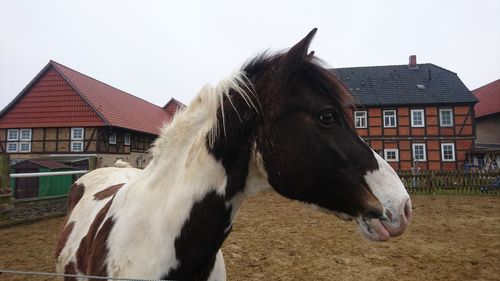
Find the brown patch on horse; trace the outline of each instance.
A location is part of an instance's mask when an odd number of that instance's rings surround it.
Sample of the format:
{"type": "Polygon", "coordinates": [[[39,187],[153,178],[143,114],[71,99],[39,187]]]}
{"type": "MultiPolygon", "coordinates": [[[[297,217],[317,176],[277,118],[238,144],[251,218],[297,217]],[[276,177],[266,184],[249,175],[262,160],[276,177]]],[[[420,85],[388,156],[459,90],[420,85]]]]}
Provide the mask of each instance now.
{"type": "MultiPolygon", "coordinates": [[[[64,269],[64,273],[67,274],[75,275],[77,274],[74,262],[71,262],[67,264],[64,269]]],[[[77,281],[76,277],[65,276],[64,279],[64,281],[77,281]]]]}
{"type": "Polygon", "coordinates": [[[70,188],[70,190],[68,194],[68,209],[67,211],[69,215],[75,206],[83,196],[85,190],[85,186],[82,184],[73,183],[70,188]]]}
{"type": "Polygon", "coordinates": [[[123,183],[119,184],[113,185],[105,189],[94,194],[94,200],[102,200],[114,195],[124,184],[125,183],[123,183]]]}
{"type": "Polygon", "coordinates": [[[85,235],[81,240],[78,248],[76,254],[76,259],[78,270],[81,272],[86,273],[87,266],[88,262],[88,257],[87,253],[88,249],[87,244],[87,235],[85,235]]]}
{"type": "Polygon", "coordinates": [[[91,250],[89,258],[90,262],[89,262],[87,271],[89,275],[96,276],[108,276],[106,259],[108,255],[109,250],[107,246],[107,241],[110,233],[114,225],[114,221],[112,217],[109,217],[103,224],[96,236],[92,244],[91,250]]]}
{"type": "Polygon", "coordinates": [[[55,258],[57,259],[65,246],[68,239],[73,229],[75,222],[70,222],[72,223],[67,224],[60,234],[57,243],[55,251],[55,258]]]}
{"type": "Polygon", "coordinates": [[[97,214],[89,228],[88,232],[82,239],[76,254],[77,266],[78,270],[88,275],[101,276],[107,276],[105,260],[107,256],[108,250],[106,245],[106,241],[113,224],[109,225],[110,217],[104,224],[103,222],[108,212],[113,200],[113,197],[97,214]],[[103,241],[103,235],[105,239],[103,241]],[[100,228],[102,224],[104,225],[100,228]]]}

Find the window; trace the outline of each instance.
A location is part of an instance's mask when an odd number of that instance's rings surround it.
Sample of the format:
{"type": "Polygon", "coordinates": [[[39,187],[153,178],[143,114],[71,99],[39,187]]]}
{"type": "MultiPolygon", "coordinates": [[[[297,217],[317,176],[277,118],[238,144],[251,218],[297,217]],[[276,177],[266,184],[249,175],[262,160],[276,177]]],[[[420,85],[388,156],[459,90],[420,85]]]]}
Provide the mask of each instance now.
{"type": "Polygon", "coordinates": [[[84,138],[84,129],[82,128],[71,128],[71,140],[83,140],[84,138]]]}
{"type": "Polygon", "coordinates": [[[116,139],[117,137],[116,132],[114,132],[109,136],[109,140],[108,138],[110,144],[116,144],[116,139]]]}
{"type": "Polygon", "coordinates": [[[83,151],[84,130],[84,128],[71,128],[71,138],[70,151],[73,152],[79,152],[83,151]]]}
{"type": "Polygon", "coordinates": [[[445,127],[449,126],[453,126],[453,113],[452,109],[441,109],[439,110],[440,126],[445,127]]]}
{"type": "Polygon", "coordinates": [[[20,140],[23,141],[31,141],[32,135],[32,130],[30,129],[20,129],[20,140]]]}
{"type": "Polygon", "coordinates": [[[442,143],[441,146],[441,153],[442,161],[455,161],[455,147],[454,143],[442,143]]]}
{"type": "Polygon", "coordinates": [[[426,153],[425,144],[413,144],[413,160],[416,161],[426,161],[426,153]]]}
{"type": "Polygon", "coordinates": [[[394,110],[384,110],[383,113],[384,127],[390,128],[392,127],[396,127],[396,111],[394,110]]]}
{"type": "Polygon", "coordinates": [[[130,134],[126,133],[124,135],[124,145],[130,145],[130,134]]]}
{"type": "Polygon", "coordinates": [[[8,142],[7,145],[6,153],[7,152],[11,153],[18,152],[18,143],[16,142],[8,142]]]}
{"type": "Polygon", "coordinates": [[[411,126],[414,127],[423,127],[425,126],[424,111],[423,109],[412,109],[411,112],[411,126]]]}
{"type": "Polygon", "coordinates": [[[19,152],[25,152],[23,153],[30,152],[31,152],[31,142],[20,142],[19,145],[19,152]]]}
{"type": "Polygon", "coordinates": [[[366,128],[367,126],[367,112],[365,111],[356,111],[354,112],[355,120],[355,128],[366,128]]]}
{"type": "Polygon", "coordinates": [[[386,161],[391,162],[395,162],[399,161],[399,156],[398,149],[384,149],[384,157],[386,161]]]}
{"type": "Polygon", "coordinates": [[[19,130],[17,129],[8,129],[7,134],[7,140],[10,141],[18,141],[19,137],[19,130]]]}
{"type": "Polygon", "coordinates": [[[71,144],[71,151],[74,152],[79,152],[83,151],[83,141],[72,141],[71,144]]]}
{"type": "Polygon", "coordinates": [[[7,138],[8,144],[7,142],[6,152],[12,153],[19,152],[31,152],[32,129],[7,129],[7,138]],[[16,142],[21,141],[23,142],[16,142]]]}

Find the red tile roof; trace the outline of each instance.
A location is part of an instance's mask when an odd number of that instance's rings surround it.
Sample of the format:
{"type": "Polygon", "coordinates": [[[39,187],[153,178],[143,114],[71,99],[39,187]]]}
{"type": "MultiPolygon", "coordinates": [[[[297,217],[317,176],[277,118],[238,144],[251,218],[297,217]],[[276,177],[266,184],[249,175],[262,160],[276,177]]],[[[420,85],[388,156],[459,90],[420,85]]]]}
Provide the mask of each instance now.
{"type": "Polygon", "coordinates": [[[500,79],[497,80],[472,91],[474,95],[478,98],[479,102],[474,106],[475,113],[475,117],[480,117],[500,112],[500,79]]]}
{"type": "Polygon", "coordinates": [[[164,123],[170,122],[172,117],[162,108],[137,97],[115,88],[88,76],[55,62],[51,60],[51,63],[83,97],[105,121],[107,123],[112,126],[120,127],[148,133],[157,134],[164,123]]]}
{"type": "Polygon", "coordinates": [[[49,65],[40,72],[32,81],[0,114],[0,128],[30,128],[53,127],[73,127],[104,126],[105,124],[101,117],[92,108],[53,67],[49,65]]]}
{"type": "MultiPolygon", "coordinates": [[[[11,128],[20,127],[26,127],[19,124],[13,127],[13,122],[6,122],[9,124],[2,124],[11,111],[16,111],[18,106],[16,104],[20,101],[25,100],[25,95],[32,90],[33,86],[37,86],[42,78],[51,71],[55,72],[63,78],[70,88],[85,103],[75,104],[76,101],[70,102],[71,98],[67,97],[61,100],[62,104],[57,104],[57,108],[72,112],[77,112],[81,111],[79,107],[89,107],[94,113],[94,117],[90,116],[85,117],[80,113],[75,114],[80,116],[80,120],[74,120],[70,118],[61,124],[61,120],[52,120],[52,114],[45,112],[47,120],[44,119],[39,125],[47,126],[49,124],[60,126],[65,124],[68,126],[85,126],[108,125],[153,134],[158,134],[162,124],[170,122],[173,115],[167,110],[97,80],[54,61],[50,61],[48,64],[33,80],[0,114],[0,127],[7,126],[11,128]]],[[[31,109],[18,112],[18,116],[25,116],[31,114],[36,110],[32,108],[31,109]]],[[[24,120],[24,124],[32,125],[36,123],[36,119],[40,116],[33,116],[35,120],[24,120]]],[[[41,100],[50,103],[51,101],[47,100],[47,96],[43,96],[41,100]]],[[[67,113],[60,117],[71,116],[71,113],[67,113]]],[[[51,92],[50,89],[43,92],[51,92]]]]}

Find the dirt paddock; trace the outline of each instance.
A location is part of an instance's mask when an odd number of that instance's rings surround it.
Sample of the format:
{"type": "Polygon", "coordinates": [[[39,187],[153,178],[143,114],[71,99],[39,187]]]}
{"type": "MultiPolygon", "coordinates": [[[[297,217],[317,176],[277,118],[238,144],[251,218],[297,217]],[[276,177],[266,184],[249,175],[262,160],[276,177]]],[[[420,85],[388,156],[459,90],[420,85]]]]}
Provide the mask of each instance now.
{"type": "MultiPolygon", "coordinates": [[[[500,197],[458,196],[413,196],[414,217],[408,231],[402,236],[385,243],[375,243],[366,241],[357,233],[353,222],[343,222],[335,217],[317,212],[295,202],[291,202],[272,193],[265,193],[252,198],[245,203],[234,226],[233,231],[224,244],[223,248],[229,280],[399,280],[500,280],[500,197]]],[[[53,271],[53,252],[57,235],[62,226],[63,218],[57,218],[26,225],[0,229],[0,269],[40,271],[53,271]]],[[[61,280],[56,278],[38,277],[24,277],[2,274],[0,280],[61,280]]]]}

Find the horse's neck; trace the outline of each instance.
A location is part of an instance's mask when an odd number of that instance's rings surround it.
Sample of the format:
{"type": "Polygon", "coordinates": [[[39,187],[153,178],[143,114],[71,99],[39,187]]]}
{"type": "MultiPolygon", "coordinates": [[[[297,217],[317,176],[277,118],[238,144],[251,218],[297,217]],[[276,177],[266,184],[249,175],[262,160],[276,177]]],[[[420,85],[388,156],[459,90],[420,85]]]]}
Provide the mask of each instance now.
{"type": "Polygon", "coordinates": [[[181,265],[169,275],[170,279],[183,276],[189,276],[189,272],[183,272],[184,268],[197,268],[201,271],[213,262],[216,254],[231,229],[234,220],[245,198],[263,187],[267,187],[267,180],[258,155],[255,151],[252,136],[255,111],[247,105],[242,96],[235,94],[231,102],[216,95],[217,89],[206,89],[201,91],[200,95],[164,129],[153,147],[153,160],[143,172],[141,177],[128,187],[128,192],[133,193],[129,198],[142,198],[135,203],[146,207],[136,208],[142,217],[138,221],[149,221],[154,223],[152,232],[161,234],[159,245],[169,245],[167,249],[169,260],[174,260],[181,265]]]}
{"type": "Polygon", "coordinates": [[[218,158],[208,149],[205,135],[194,138],[187,138],[178,142],[178,146],[165,146],[153,159],[141,176],[140,183],[142,187],[137,188],[137,196],[145,197],[144,193],[148,193],[150,207],[164,212],[157,218],[165,223],[163,228],[177,228],[181,231],[190,224],[197,224],[202,230],[206,224],[224,226],[226,232],[210,234],[225,237],[237,214],[245,198],[259,190],[263,187],[267,187],[267,180],[263,175],[263,170],[260,166],[259,156],[253,152],[253,148],[242,146],[232,158],[218,158]],[[218,206],[224,206],[224,210],[215,211],[214,204],[218,206]],[[203,211],[204,217],[196,217],[198,211],[203,211]],[[230,167],[223,163],[225,160],[231,162],[230,167]],[[178,225],[171,225],[173,220],[178,225]],[[228,211],[228,218],[224,211],[228,211]],[[174,220],[171,216],[177,216],[174,220]]]}

